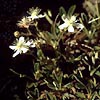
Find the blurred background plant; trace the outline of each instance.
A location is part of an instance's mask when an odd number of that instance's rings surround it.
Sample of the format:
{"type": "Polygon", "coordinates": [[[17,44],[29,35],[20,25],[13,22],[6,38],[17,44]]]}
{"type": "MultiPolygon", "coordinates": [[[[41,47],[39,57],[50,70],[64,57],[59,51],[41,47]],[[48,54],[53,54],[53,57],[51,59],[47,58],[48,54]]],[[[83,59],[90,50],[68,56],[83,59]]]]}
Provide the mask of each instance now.
{"type": "MultiPolygon", "coordinates": [[[[60,7],[59,10],[58,14],[53,18],[52,12],[49,10],[42,12],[42,9],[38,8],[39,7],[29,9],[29,11],[27,11],[27,15],[25,15],[19,22],[18,20],[17,26],[19,27],[18,31],[15,31],[14,34],[16,40],[12,45],[10,44],[9,48],[15,51],[11,51],[17,53],[14,57],[12,53],[13,59],[15,59],[21,56],[24,58],[24,55],[30,56],[30,59],[25,60],[26,64],[29,60],[31,61],[31,65],[27,64],[27,68],[31,67],[31,71],[28,72],[28,75],[26,72],[24,73],[18,71],[13,68],[8,69],[14,74],[26,82],[25,86],[24,93],[27,98],[27,100],[99,100],[100,98],[100,63],[100,43],[99,39],[100,25],[100,9],[99,7],[100,3],[98,0],[92,1],[94,0],[85,0],[83,4],[84,9],[86,9],[86,13],[82,12],[83,13],[75,13],[76,5],[71,6],[68,10],[67,12],[64,8],[65,7],[60,7]],[[43,27],[44,23],[47,23],[44,25],[48,25],[47,29],[43,27]]],[[[20,100],[19,96],[16,94],[14,96],[16,100],[20,100]]],[[[23,65],[19,67],[23,67],[23,65]]]]}

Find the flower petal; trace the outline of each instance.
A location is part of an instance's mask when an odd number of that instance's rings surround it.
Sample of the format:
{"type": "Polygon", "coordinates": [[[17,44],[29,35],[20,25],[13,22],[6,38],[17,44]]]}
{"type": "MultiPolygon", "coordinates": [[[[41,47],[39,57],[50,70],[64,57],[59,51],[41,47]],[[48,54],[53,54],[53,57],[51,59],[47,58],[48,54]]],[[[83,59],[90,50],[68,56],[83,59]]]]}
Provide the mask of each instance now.
{"type": "Polygon", "coordinates": [[[45,17],[46,16],[41,14],[36,17],[41,18],[45,17]]]}
{"type": "Polygon", "coordinates": [[[76,28],[79,29],[79,28],[82,29],[85,27],[81,24],[80,23],[76,23],[76,28]]]}
{"type": "Polygon", "coordinates": [[[70,20],[71,22],[75,22],[76,20],[76,16],[73,15],[70,20]]]}
{"type": "MultiPolygon", "coordinates": [[[[25,48],[25,47],[20,48],[21,51],[22,51],[22,53],[26,53],[29,50],[29,48],[25,48]]],[[[21,52],[20,52],[21,53],[21,52]]]]}
{"type": "Polygon", "coordinates": [[[16,57],[19,53],[20,55],[20,51],[18,49],[13,55],[13,57],[16,57]]]}
{"type": "Polygon", "coordinates": [[[10,49],[15,50],[16,46],[9,46],[10,49]]]}
{"type": "Polygon", "coordinates": [[[22,35],[19,39],[19,42],[24,42],[25,41],[23,36],[22,35]]]}
{"type": "Polygon", "coordinates": [[[29,46],[33,44],[33,40],[32,39],[28,41],[27,42],[25,45],[29,46]]]}
{"type": "Polygon", "coordinates": [[[68,32],[74,32],[74,28],[71,24],[68,28],[68,32]]]}
{"type": "Polygon", "coordinates": [[[36,47],[35,43],[30,46],[31,47],[33,48],[36,47]]]}
{"type": "Polygon", "coordinates": [[[61,30],[68,27],[69,26],[65,23],[64,23],[60,25],[59,26],[60,31],[61,30]]]}

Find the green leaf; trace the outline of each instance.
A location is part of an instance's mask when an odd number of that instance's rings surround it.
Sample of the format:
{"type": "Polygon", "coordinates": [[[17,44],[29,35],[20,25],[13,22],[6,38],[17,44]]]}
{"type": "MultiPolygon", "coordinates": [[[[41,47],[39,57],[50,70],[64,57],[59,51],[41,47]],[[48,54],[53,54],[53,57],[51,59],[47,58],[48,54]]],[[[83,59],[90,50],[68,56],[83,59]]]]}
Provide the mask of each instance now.
{"type": "Polygon", "coordinates": [[[43,53],[41,49],[38,49],[37,53],[37,57],[38,56],[41,61],[44,57],[43,53]]]}
{"type": "Polygon", "coordinates": [[[96,50],[100,50],[100,46],[94,46],[95,51],[96,50]]]}
{"type": "Polygon", "coordinates": [[[35,72],[39,70],[39,63],[35,63],[34,66],[34,70],[35,72]]]}
{"type": "Polygon", "coordinates": [[[35,83],[32,82],[32,83],[29,84],[28,82],[27,86],[28,88],[37,87],[35,83]]]}
{"type": "Polygon", "coordinates": [[[81,54],[80,56],[79,56],[73,60],[77,61],[81,60],[82,56],[81,54]]]}
{"type": "Polygon", "coordinates": [[[49,92],[51,93],[47,93],[47,96],[48,100],[57,100],[55,95],[52,94],[54,93],[49,92]]]}
{"type": "Polygon", "coordinates": [[[78,83],[76,83],[75,86],[76,88],[81,89],[85,89],[85,88],[82,84],[78,83]]]}
{"type": "Polygon", "coordinates": [[[83,21],[88,22],[87,15],[85,13],[81,13],[81,17],[83,21]]]}
{"type": "Polygon", "coordinates": [[[74,5],[70,7],[67,14],[70,18],[72,16],[76,8],[76,5],[74,5]]]}
{"type": "Polygon", "coordinates": [[[35,97],[37,95],[38,98],[39,96],[39,91],[37,87],[36,89],[35,87],[34,92],[35,97]]]}
{"type": "Polygon", "coordinates": [[[61,73],[59,77],[58,75],[58,82],[61,83],[62,83],[63,73],[61,73]]]}
{"type": "Polygon", "coordinates": [[[92,95],[91,100],[96,100],[97,94],[97,92],[94,92],[92,95]]]}
{"type": "Polygon", "coordinates": [[[78,82],[82,85],[83,85],[83,86],[86,90],[88,93],[88,89],[85,84],[84,84],[79,80],[77,76],[73,75],[73,76],[77,81],[78,82]]]}
{"type": "Polygon", "coordinates": [[[54,85],[53,85],[49,83],[47,83],[47,85],[50,89],[55,90],[56,90],[54,85]]]}
{"type": "Polygon", "coordinates": [[[98,4],[98,12],[99,14],[98,15],[100,16],[100,1],[98,4]]]}
{"type": "Polygon", "coordinates": [[[64,93],[63,98],[62,96],[63,100],[69,100],[71,98],[75,98],[75,96],[71,94],[67,93],[64,93]]]}
{"type": "Polygon", "coordinates": [[[60,17],[61,16],[64,14],[66,15],[66,11],[65,11],[64,7],[60,7],[59,10],[60,17]]]}
{"type": "Polygon", "coordinates": [[[44,76],[42,74],[39,70],[35,72],[34,75],[36,80],[38,80],[42,77],[44,76]]]}
{"type": "Polygon", "coordinates": [[[72,83],[68,83],[63,86],[66,88],[72,88],[73,86],[73,84],[72,83]]]}
{"type": "Polygon", "coordinates": [[[86,98],[85,94],[80,92],[77,92],[76,95],[77,97],[82,98],[86,98]]]}
{"type": "Polygon", "coordinates": [[[100,77],[100,71],[96,71],[95,74],[100,77]]]}
{"type": "Polygon", "coordinates": [[[90,1],[86,1],[87,8],[88,12],[89,12],[94,16],[96,16],[97,15],[96,8],[90,1]]]}
{"type": "Polygon", "coordinates": [[[93,69],[90,73],[90,76],[94,76],[93,75],[98,69],[99,67],[100,69],[100,64],[98,67],[93,69]]]}

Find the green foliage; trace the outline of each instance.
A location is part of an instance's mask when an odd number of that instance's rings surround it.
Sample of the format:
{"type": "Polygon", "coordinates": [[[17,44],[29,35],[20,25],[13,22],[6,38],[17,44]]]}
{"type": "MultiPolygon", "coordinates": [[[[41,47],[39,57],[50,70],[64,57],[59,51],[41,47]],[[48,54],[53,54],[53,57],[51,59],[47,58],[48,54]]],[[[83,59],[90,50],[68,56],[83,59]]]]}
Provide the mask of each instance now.
{"type": "Polygon", "coordinates": [[[76,8],[76,5],[74,5],[70,7],[67,13],[68,16],[71,17],[73,15],[76,8]]]}
{"type": "MultiPolygon", "coordinates": [[[[98,5],[98,9],[90,2],[86,0],[85,4],[89,6],[88,7],[89,10],[86,15],[85,13],[81,13],[79,18],[80,19],[73,22],[73,19],[69,21],[68,25],[74,26],[73,24],[77,25],[76,23],[77,21],[81,22],[81,24],[79,24],[84,26],[83,30],[78,30],[80,29],[76,27],[73,32],[68,32],[68,27],[64,30],[60,30],[59,27],[60,21],[59,17],[62,17],[64,14],[65,19],[68,20],[67,17],[69,18],[73,16],[74,14],[79,15],[75,13],[75,10],[76,6],[74,5],[69,8],[68,13],[62,6],[59,10],[57,17],[53,21],[51,17],[51,16],[52,15],[45,12],[45,17],[46,19],[49,23],[51,25],[49,29],[50,31],[47,30],[45,31],[40,30],[38,27],[39,24],[37,19],[34,21],[31,20],[31,25],[33,25],[36,29],[36,37],[32,38],[33,39],[33,43],[35,43],[35,47],[37,51],[36,51],[34,55],[34,49],[30,49],[28,53],[34,57],[35,57],[35,60],[33,60],[33,66],[34,64],[33,71],[33,77],[27,76],[28,75],[23,75],[12,70],[15,74],[24,76],[24,77],[28,78],[26,87],[27,95],[28,100],[95,100],[100,99],[100,69],[100,40],[99,42],[100,26],[99,20],[100,16],[96,11],[100,9],[98,5]]],[[[26,36],[30,38],[30,36],[34,36],[34,33],[28,34],[23,34],[19,31],[20,35],[18,36],[26,36]]],[[[28,27],[28,32],[31,32],[28,27]]],[[[66,24],[67,20],[65,23],[66,24]]]]}
{"type": "Polygon", "coordinates": [[[60,17],[61,16],[64,14],[66,15],[66,12],[64,8],[62,7],[60,7],[59,10],[60,17]]]}

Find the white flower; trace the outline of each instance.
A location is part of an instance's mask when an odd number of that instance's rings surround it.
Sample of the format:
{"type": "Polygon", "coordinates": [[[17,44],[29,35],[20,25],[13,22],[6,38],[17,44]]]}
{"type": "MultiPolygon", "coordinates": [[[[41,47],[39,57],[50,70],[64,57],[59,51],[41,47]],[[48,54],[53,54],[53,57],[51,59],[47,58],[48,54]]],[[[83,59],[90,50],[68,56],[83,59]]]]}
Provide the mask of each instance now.
{"type": "Polygon", "coordinates": [[[74,16],[70,16],[72,17],[68,19],[68,17],[67,19],[65,15],[64,15],[61,17],[64,22],[63,24],[59,25],[59,29],[62,30],[68,28],[68,32],[74,32],[74,27],[76,27],[78,29],[83,29],[84,27],[81,23],[77,23],[76,16],[72,15],[74,16]]]}
{"type": "Polygon", "coordinates": [[[19,20],[17,24],[20,28],[28,28],[31,23],[29,19],[27,17],[23,17],[20,22],[19,20]]]}
{"type": "Polygon", "coordinates": [[[45,15],[39,14],[41,10],[41,8],[40,10],[37,6],[34,10],[33,6],[32,9],[31,7],[27,13],[31,16],[29,16],[27,17],[32,19],[32,20],[45,17],[45,15]]]}
{"type": "Polygon", "coordinates": [[[29,47],[35,47],[35,44],[34,46],[33,41],[28,41],[26,42],[24,37],[20,37],[18,41],[18,39],[16,39],[16,43],[12,46],[10,46],[8,47],[16,52],[13,54],[13,57],[17,56],[18,54],[25,53],[29,50],[29,47]]]}

